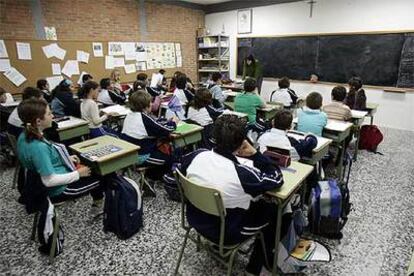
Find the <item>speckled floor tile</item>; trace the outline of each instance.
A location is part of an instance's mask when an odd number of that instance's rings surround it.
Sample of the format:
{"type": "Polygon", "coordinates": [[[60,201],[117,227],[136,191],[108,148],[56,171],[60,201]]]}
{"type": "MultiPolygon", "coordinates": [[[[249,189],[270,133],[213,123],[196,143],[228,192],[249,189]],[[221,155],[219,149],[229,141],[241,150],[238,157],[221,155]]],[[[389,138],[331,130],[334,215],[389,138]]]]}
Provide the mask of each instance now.
{"type": "MultiPolygon", "coordinates": [[[[174,268],[182,240],[183,231],[180,227],[180,205],[168,200],[164,191],[158,187],[158,197],[144,199],[144,228],[137,234],[126,241],[118,240],[114,235],[102,232],[102,220],[91,220],[89,213],[91,199],[87,197],[67,205],[59,211],[65,232],[64,252],[58,257],[53,265],[48,265],[48,259],[37,251],[38,243],[29,240],[33,217],[26,214],[22,206],[17,203],[17,191],[11,189],[12,170],[1,163],[0,176],[0,275],[7,275],[135,275],[170,275],[174,268]]],[[[351,199],[354,209],[344,230],[344,237],[341,242],[322,239],[331,249],[333,260],[327,264],[315,264],[303,271],[308,275],[353,275],[357,276],[362,275],[405,275],[408,262],[413,250],[414,236],[414,132],[410,132],[383,128],[384,140],[379,149],[384,155],[377,155],[363,151],[358,155],[358,161],[354,163],[350,179],[351,199]]],[[[182,275],[224,275],[226,270],[204,252],[197,252],[195,246],[190,243],[185,251],[180,270],[182,275]]],[[[241,275],[248,260],[243,255],[235,262],[235,275],[241,275]]]]}

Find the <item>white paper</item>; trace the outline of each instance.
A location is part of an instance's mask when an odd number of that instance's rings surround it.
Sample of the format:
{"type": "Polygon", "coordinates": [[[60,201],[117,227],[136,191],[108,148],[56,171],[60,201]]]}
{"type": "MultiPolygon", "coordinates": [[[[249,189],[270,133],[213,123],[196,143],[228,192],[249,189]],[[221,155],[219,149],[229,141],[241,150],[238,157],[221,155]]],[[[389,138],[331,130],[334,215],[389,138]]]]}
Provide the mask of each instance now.
{"type": "Polygon", "coordinates": [[[136,59],[137,56],[135,52],[131,53],[125,53],[125,60],[129,61],[133,60],[137,60],[136,59]]]}
{"type": "Polygon", "coordinates": [[[84,63],[88,63],[90,54],[84,51],[78,50],[77,51],[77,61],[84,63]]]}
{"type": "Polygon", "coordinates": [[[56,43],[53,43],[46,46],[43,46],[42,49],[47,58],[55,57],[61,60],[63,60],[66,54],[66,50],[63,49],[59,47],[56,43]]]}
{"type": "Polygon", "coordinates": [[[54,27],[44,27],[46,39],[49,40],[57,40],[56,28],[54,27]]]}
{"type": "Polygon", "coordinates": [[[5,77],[11,81],[14,84],[18,87],[27,80],[26,79],[19,71],[18,71],[13,67],[12,66],[9,70],[3,73],[5,77]]]}
{"type": "Polygon", "coordinates": [[[136,55],[135,54],[135,43],[133,42],[126,42],[122,44],[123,51],[125,55],[130,54],[136,55]]]}
{"type": "Polygon", "coordinates": [[[120,115],[126,115],[132,112],[129,108],[116,104],[118,105],[114,105],[101,109],[102,112],[107,113],[118,113],[120,115]]]}
{"type": "Polygon", "coordinates": [[[23,60],[32,60],[31,53],[30,43],[26,43],[16,42],[17,51],[18,59],[23,60]]]}
{"type": "Polygon", "coordinates": [[[122,57],[114,57],[113,60],[114,67],[124,67],[125,65],[125,59],[122,57]]]}
{"type": "Polygon", "coordinates": [[[4,40],[0,40],[0,58],[8,58],[8,56],[7,49],[5,45],[4,40]]]}
{"type": "Polygon", "coordinates": [[[147,69],[146,62],[144,61],[138,61],[140,62],[136,62],[136,67],[137,71],[146,71],[147,69]]]}
{"type": "Polygon", "coordinates": [[[55,75],[61,75],[61,65],[58,63],[52,63],[52,74],[55,75]]]}
{"type": "Polygon", "coordinates": [[[114,69],[114,60],[113,56],[105,56],[105,69],[114,69]]]}
{"type": "Polygon", "coordinates": [[[50,57],[54,56],[53,47],[52,45],[56,44],[54,43],[52,44],[50,44],[46,46],[43,46],[42,49],[44,53],[47,58],[52,58],[50,57]]]}
{"type": "Polygon", "coordinates": [[[146,61],[147,59],[147,53],[145,52],[137,52],[136,55],[136,60],[139,61],[146,61]]]}
{"type": "Polygon", "coordinates": [[[121,42],[108,42],[108,55],[115,56],[120,56],[124,55],[123,47],[123,43],[121,42]]]}
{"type": "Polygon", "coordinates": [[[136,68],[135,64],[126,64],[124,67],[126,74],[134,73],[136,72],[136,68]]]}
{"type": "Polygon", "coordinates": [[[93,45],[93,52],[95,57],[103,57],[103,44],[98,42],[96,43],[92,43],[93,45]]]}
{"type": "Polygon", "coordinates": [[[176,66],[178,67],[182,67],[182,60],[181,56],[177,56],[176,59],[176,66]]]}
{"type": "Polygon", "coordinates": [[[49,85],[49,89],[52,90],[64,79],[63,76],[55,76],[51,77],[47,77],[46,79],[49,85]]]}
{"type": "Polygon", "coordinates": [[[82,71],[77,82],[79,85],[82,85],[82,78],[85,74],[89,74],[87,72],[83,71],[82,71]]]}
{"type": "Polygon", "coordinates": [[[79,65],[77,60],[67,60],[63,68],[62,69],[62,73],[69,77],[69,78],[73,75],[78,75],[80,74],[79,69],[79,65]]]}
{"type": "Polygon", "coordinates": [[[10,61],[9,59],[0,59],[0,72],[4,72],[9,70],[11,68],[10,61]]]}

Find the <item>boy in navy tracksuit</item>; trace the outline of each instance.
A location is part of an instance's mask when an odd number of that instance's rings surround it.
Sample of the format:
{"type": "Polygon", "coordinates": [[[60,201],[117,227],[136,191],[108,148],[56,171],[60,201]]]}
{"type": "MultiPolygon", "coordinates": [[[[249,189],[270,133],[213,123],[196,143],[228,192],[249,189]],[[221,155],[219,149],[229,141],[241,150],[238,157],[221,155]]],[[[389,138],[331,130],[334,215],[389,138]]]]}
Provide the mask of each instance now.
{"type": "Polygon", "coordinates": [[[171,169],[172,160],[171,155],[161,150],[159,139],[167,139],[172,136],[172,132],[176,129],[176,124],[174,121],[170,121],[165,124],[159,122],[150,116],[151,104],[151,95],[143,91],[136,91],[129,98],[129,103],[130,107],[133,112],[127,115],[124,121],[122,132],[124,139],[135,144],[140,146],[139,154],[142,159],[140,160],[150,165],[162,166],[167,170],[171,169]]]}
{"type": "MultiPolygon", "coordinates": [[[[256,200],[267,191],[280,187],[283,183],[283,177],[281,171],[271,163],[269,159],[263,155],[247,142],[245,132],[245,122],[234,115],[222,115],[216,121],[214,127],[213,134],[216,144],[213,150],[199,150],[183,157],[181,171],[189,178],[195,181],[200,185],[217,189],[221,193],[226,213],[225,244],[237,243],[248,238],[252,233],[260,228],[264,235],[268,260],[272,259],[274,246],[276,215],[276,208],[272,204],[260,199],[256,200]],[[255,168],[240,164],[235,155],[251,159],[255,168]]],[[[187,212],[187,219],[190,224],[205,237],[217,242],[219,241],[220,218],[205,213],[188,203],[187,212]]],[[[256,241],[246,272],[258,276],[265,263],[260,241],[256,241]]]]}

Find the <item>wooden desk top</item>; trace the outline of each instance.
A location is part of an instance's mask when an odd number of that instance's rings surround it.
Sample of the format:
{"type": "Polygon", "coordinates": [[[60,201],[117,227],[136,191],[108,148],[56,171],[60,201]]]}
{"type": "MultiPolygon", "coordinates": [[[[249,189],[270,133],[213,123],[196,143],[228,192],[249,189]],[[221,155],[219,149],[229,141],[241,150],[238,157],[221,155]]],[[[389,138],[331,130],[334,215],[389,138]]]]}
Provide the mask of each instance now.
{"type": "Polygon", "coordinates": [[[368,113],[368,111],[367,111],[351,110],[352,118],[355,119],[361,119],[365,117],[368,113]]]}
{"type": "Polygon", "coordinates": [[[268,195],[284,200],[286,199],[299,188],[301,184],[305,179],[313,170],[313,166],[307,165],[293,160],[289,168],[282,168],[282,171],[284,180],[284,184],[279,188],[272,191],[267,192],[268,195]]]}
{"type": "Polygon", "coordinates": [[[367,103],[366,105],[366,109],[369,110],[376,110],[378,108],[379,104],[373,103],[367,103]]]}
{"type": "Polygon", "coordinates": [[[74,128],[79,126],[88,125],[88,121],[78,118],[71,116],[69,116],[69,120],[62,121],[57,123],[58,125],[58,131],[62,131],[68,129],[74,128]]]}
{"type": "Polygon", "coordinates": [[[179,137],[176,138],[187,135],[197,132],[201,132],[204,128],[201,126],[193,124],[189,124],[184,122],[178,122],[176,130],[172,133],[179,134],[179,137]]]}
{"type": "Polygon", "coordinates": [[[122,156],[128,153],[134,152],[138,152],[140,147],[133,144],[117,138],[110,136],[104,135],[106,136],[101,136],[96,138],[85,141],[68,146],[77,153],[80,154],[93,150],[98,149],[104,146],[109,145],[113,145],[121,148],[121,150],[106,155],[98,158],[94,161],[99,163],[111,160],[122,156]]]}
{"type": "MultiPolygon", "coordinates": [[[[320,151],[322,149],[328,146],[332,143],[332,140],[330,139],[314,135],[317,139],[318,141],[317,145],[313,150],[314,153],[316,153],[320,151]]],[[[292,137],[298,140],[300,139],[304,139],[306,135],[306,133],[304,133],[296,131],[289,131],[288,130],[287,135],[292,137]]]]}
{"type": "Polygon", "coordinates": [[[116,105],[109,106],[101,109],[104,113],[109,113],[113,112],[119,114],[116,116],[125,116],[130,113],[132,112],[131,109],[123,105],[116,104],[116,105]]]}
{"type": "MultiPolygon", "coordinates": [[[[324,129],[337,132],[343,132],[347,130],[352,127],[353,123],[341,121],[329,119],[327,124],[324,129]]],[[[296,124],[297,124],[298,120],[298,117],[297,117],[293,119],[293,123],[296,124]]]]}

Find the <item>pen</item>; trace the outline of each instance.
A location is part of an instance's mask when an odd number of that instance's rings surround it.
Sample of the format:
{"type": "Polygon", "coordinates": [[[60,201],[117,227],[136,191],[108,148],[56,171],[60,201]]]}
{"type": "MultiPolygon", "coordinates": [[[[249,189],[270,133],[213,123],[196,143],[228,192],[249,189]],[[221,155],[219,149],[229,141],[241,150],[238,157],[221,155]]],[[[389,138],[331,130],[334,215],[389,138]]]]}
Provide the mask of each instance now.
{"type": "Polygon", "coordinates": [[[96,143],[89,144],[81,147],[79,148],[81,149],[96,145],[98,145],[97,141],[96,143]]]}

